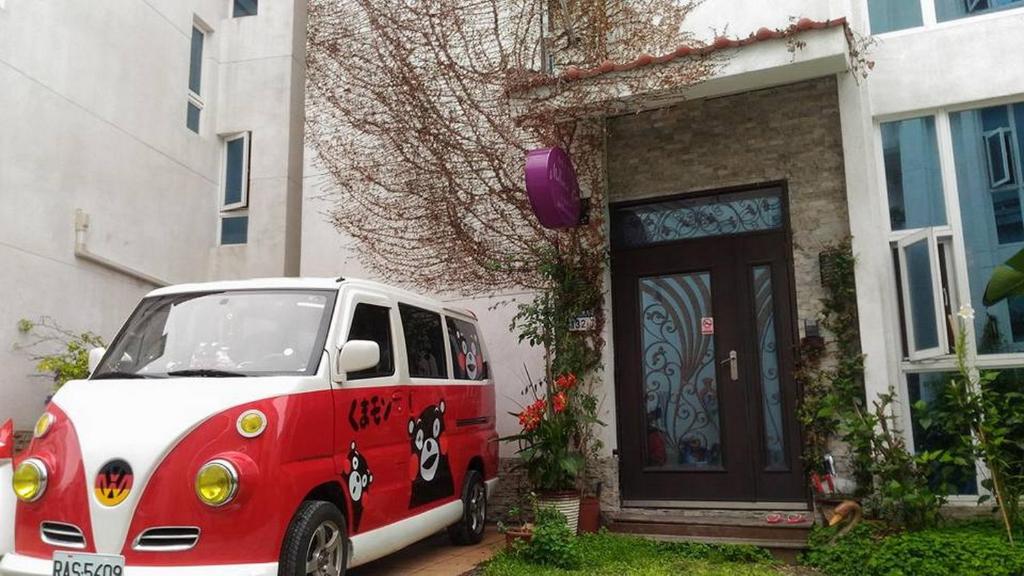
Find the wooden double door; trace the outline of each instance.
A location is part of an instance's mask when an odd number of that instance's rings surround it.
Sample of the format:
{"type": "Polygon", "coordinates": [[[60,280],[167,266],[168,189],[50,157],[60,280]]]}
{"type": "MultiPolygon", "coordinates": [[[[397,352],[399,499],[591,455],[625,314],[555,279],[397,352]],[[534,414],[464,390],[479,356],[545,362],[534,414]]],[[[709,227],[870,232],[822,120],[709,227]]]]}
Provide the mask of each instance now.
{"type": "Polygon", "coordinates": [[[800,461],[800,433],[795,415],[797,392],[793,377],[795,331],[793,277],[784,187],[778,186],[743,191],[666,200],[651,203],[613,206],[612,283],[621,487],[624,503],[704,502],[802,502],[807,497],[800,461]]]}

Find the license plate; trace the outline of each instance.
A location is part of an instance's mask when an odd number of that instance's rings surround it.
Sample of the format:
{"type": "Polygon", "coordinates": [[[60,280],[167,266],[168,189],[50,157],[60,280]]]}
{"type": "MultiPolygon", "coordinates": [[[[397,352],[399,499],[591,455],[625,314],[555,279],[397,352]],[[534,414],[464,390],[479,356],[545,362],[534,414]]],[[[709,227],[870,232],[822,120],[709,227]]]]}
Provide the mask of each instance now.
{"type": "Polygon", "coordinates": [[[86,554],[73,554],[61,552],[55,552],[53,558],[53,569],[52,576],[124,576],[124,560],[123,556],[86,554]]]}

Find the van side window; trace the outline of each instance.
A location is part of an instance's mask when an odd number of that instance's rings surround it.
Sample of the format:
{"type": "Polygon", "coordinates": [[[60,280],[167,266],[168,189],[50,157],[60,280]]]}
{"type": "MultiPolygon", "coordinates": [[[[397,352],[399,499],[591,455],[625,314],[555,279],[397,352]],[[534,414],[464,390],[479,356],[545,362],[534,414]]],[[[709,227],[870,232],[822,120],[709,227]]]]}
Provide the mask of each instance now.
{"type": "Polygon", "coordinates": [[[408,305],[399,304],[399,308],[406,344],[409,367],[411,377],[430,378],[446,378],[447,374],[441,318],[439,314],[408,305]]]}
{"type": "Polygon", "coordinates": [[[455,379],[466,380],[485,380],[487,376],[487,364],[484,358],[476,327],[472,323],[446,316],[449,342],[451,350],[452,362],[455,379]]]}
{"type": "Polygon", "coordinates": [[[361,303],[356,306],[348,336],[348,340],[367,340],[377,342],[380,348],[380,363],[375,367],[348,374],[348,379],[352,380],[388,376],[394,374],[394,359],[390,318],[390,308],[361,303]]]}

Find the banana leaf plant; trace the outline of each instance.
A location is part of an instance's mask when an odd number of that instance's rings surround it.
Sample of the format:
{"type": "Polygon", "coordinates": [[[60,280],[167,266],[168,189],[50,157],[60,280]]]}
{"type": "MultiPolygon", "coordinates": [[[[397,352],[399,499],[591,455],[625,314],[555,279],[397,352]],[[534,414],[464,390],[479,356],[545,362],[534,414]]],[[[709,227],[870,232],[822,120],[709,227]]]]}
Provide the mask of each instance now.
{"type": "Polygon", "coordinates": [[[1021,250],[1003,264],[995,269],[987,285],[983,299],[983,304],[987,307],[993,306],[1011,296],[1024,295],[1024,250],[1021,250]]]}

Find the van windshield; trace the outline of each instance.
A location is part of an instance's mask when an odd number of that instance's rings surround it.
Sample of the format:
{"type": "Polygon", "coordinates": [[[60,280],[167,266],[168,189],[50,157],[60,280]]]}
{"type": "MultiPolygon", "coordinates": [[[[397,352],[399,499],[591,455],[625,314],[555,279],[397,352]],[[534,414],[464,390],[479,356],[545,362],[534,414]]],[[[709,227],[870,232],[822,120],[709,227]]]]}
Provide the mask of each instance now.
{"type": "Polygon", "coordinates": [[[311,375],[316,373],[322,354],[337,291],[287,290],[240,290],[231,291],[177,294],[144,299],[122,329],[91,379],[297,375],[311,375]]]}

